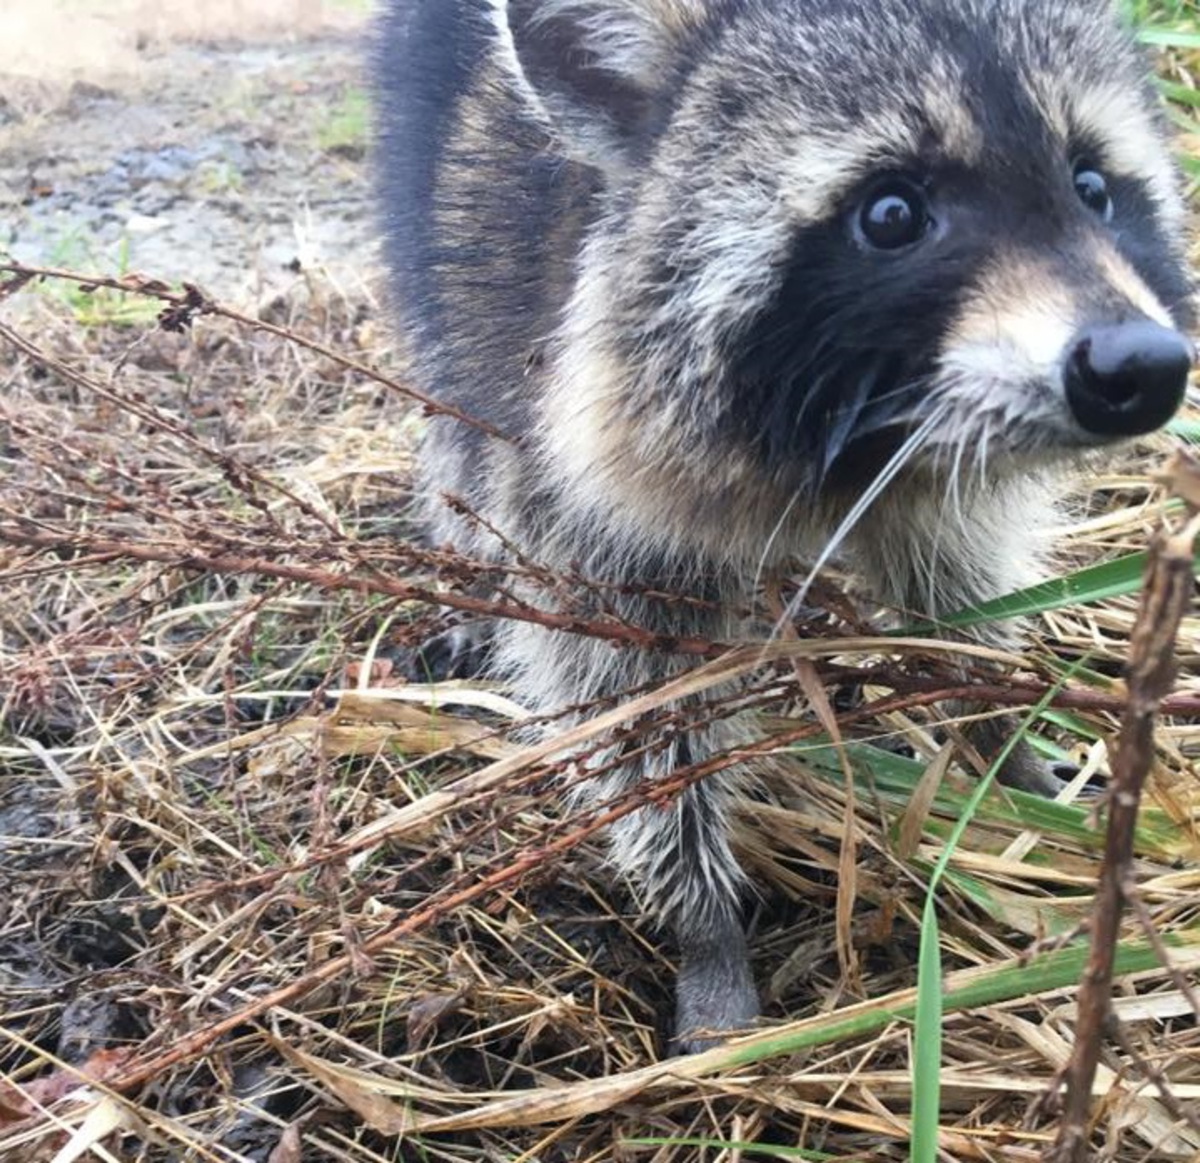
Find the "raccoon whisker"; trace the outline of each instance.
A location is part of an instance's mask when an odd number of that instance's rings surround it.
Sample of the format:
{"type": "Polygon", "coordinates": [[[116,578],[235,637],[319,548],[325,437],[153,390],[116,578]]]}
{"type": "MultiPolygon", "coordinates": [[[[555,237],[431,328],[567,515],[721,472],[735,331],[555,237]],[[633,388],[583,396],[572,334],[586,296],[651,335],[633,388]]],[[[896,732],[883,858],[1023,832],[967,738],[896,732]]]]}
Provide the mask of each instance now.
{"type": "Polygon", "coordinates": [[[822,487],[830,468],[855,437],[865,433],[870,425],[864,422],[864,413],[870,402],[872,390],[876,381],[876,368],[872,369],[860,378],[855,389],[840,407],[832,409],[825,416],[823,439],[824,446],[816,479],[816,486],[818,490],[822,487]]]}
{"type": "Polygon", "coordinates": [[[982,429],[975,453],[979,472],[979,486],[982,492],[987,490],[987,458],[992,431],[991,418],[985,415],[982,429]]]}
{"type": "MultiPolygon", "coordinates": [[[[809,457],[811,475],[797,484],[763,542],[753,576],[753,587],[757,591],[775,545],[786,530],[799,502],[821,496],[830,470],[840,458],[849,457],[858,441],[877,433],[896,429],[899,425],[896,412],[887,406],[890,401],[912,396],[918,382],[912,381],[876,394],[876,374],[883,365],[877,362],[858,382],[858,389],[844,394],[848,397],[842,405],[825,413],[819,432],[810,436],[811,443],[818,444],[815,457],[809,457]]],[[[792,440],[801,444],[800,430],[806,413],[825,387],[824,378],[809,380],[805,400],[792,422],[792,440]]],[[[765,443],[770,440],[771,432],[764,429],[759,438],[765,443]]],[[[785,472],[780,479],[787,481],[795,478],[785,472]]]]}
{"type": "Polygon", "coordinates": [[[804,581],[773,628],[770,640],[774,641],[785,622],[791,618],[802,603],[819,573],[842,546],[848,536],[866,513],[888,486],[911,461],[944,417],[944,410],[934,410],[905,440],[866,488],[835,530],[816,559],[804,581]]]}
{"type": "MultiPolygon", "coordinates": [[[[944,504],[938,515],[930,550],[930,574],[926,593],[927,613],[934,614],[945,608],[939,601],[939,579],[954,572],[939,568],[939,558],[951,564],[957,552],[953,539],[969,539],[977,522],[974,506],[981,500],[986,502],[989,489],[987,454],[997,429],[996,416],[983,412],[973,422],[977,427],[961,426],[955,441],[939,446],[937,457],[949,456],[953,448],[953,468],[944,485],[944,504]],[[951,501],[955,526],[947,532],[947,524],[951,516],[951,501]]],[[[949,596],[955,606],[962,604],[962,594],[952,591],[949,596]]]]}
{"type": "MultiPolygon", "coordinates": [[[[944,527],[944,515],[939,518],[930,547],[929,560],[925,566],[926,584],[926,608],[931,614],[941,609],[938,600],[938,583],[941,572],[938,567],[939,558],[942,554],[942,534],[944,527]]],[[[920,563],[914,560],[915,565],[920,563]]]]}
{"type": "Polygon", "coordinates": [[[952,502],[956,516],[960,523],[964,522],[961,485],[963,459],[967,449],[967,432],[961,432],[954,446],[954,453],[948,474],[947,489],[947,500],[952,502]]]}
{"type": "Polygon", "coordinates": [[[897,413],[887,405],[891,402],[912,395],[916,384],[908,381],[885,392],[877,393],[875,389],[881,364],[876,364],[859,381],[859,388],[845,404],[827,413],[825,424],[825,444],[822,460],[814,484],[815,490],[820,491],[831,468],[857,442],[864,438],[897,427],[897,413]]]}
{"type": "MultiPolygon", "coordinates": [[[[942,503],[938,510],[927,562],[924,569],[927,587],[925,596],[926,608],[931,614],[941,608],[938,599],[938,582],[943,573],[939,568],[939,559],[943,557],[944,535],[952,512],[959,531],[967,525],[964,513],[962,493],[963,476],[962,463],[966,451],[968,434],[964,429],[953,442],[939,444],[935,450],[934,473],[944,478],[942,503]]],[[[953,559],[952,551],[947,557],[953,559]]]]}
{"type": "Polygon", "coordinates": [[[781,514],[767,538],[755,569],[751,593],[757,593],[772,550],[788,520],[802,496],[808,490],[803,486],[794,490],[783,509],[781,514]]]}
{"type": "Polygon", "coordinates": [[[1168,298],[1164,298],[1163,303],[1167,311],[1173,318],[1190,316],[1196,300],[1195,290],[1190,289],[1185,292],[1168,298]]]}

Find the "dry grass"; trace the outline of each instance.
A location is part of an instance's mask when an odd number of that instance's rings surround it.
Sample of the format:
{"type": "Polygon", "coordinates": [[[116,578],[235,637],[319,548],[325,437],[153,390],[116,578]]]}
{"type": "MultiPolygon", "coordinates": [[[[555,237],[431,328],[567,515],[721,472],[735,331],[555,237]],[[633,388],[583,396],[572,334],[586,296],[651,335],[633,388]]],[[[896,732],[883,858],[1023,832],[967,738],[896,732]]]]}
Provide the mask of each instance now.
{"type": "MultiPolygon", "coordinates": [[[[563,780],[563,757],[508,730],[519,711],[491,688],[400,684],[386,658],[433,628],[435,615],[394,588],[460,582],[469,568],[410,547],[405,524],[410,448],[422,420],[407,400],[325,358],[216,318],[178,336],[144,326],[83,328],[54,300],[23,313],[22,335],[71,378],[24,352],[8,363],[2,390],[0,827],[5,895],[0,904],[0,1158],[49,1160],[73,1134],[124,1159],[690,1159],[751,1156],[691,1140],[775,1144],[839,1158],[906,1158],[912,987],[924,877],[970,781],[958,768],[914,800],[886,751],[860,757],[857,883],[838,878],[846,799],[828,754],[803,750],[815,730],[787,656],[813,658],[855,736],[903,733],[920,755],[933,756],[930,699],[957,682],[932,650],[881,660],[878,640],[794,643],[765,667],[753,656],[702,665],[686,682],[698,689],[737,666],[785,738],[741,824],[740,848],[762,891],[754,930],[757,967],[769,998],[770,1030],[693,1060],[659,1062],[672,952],[604,871],[593,819],[564,819],[549,784],[563,780]],[[849,958],[836,930],[838,892],[856,894],[849,958]],[[866,709],[845,697],[871,664],[866,709]]],[[[1077,942],[1059,947],[1086,915],[1101,836],[1088,806],[1052,809],[996,792],[967,835],[942,904],[948,999],[943,1105],[944,1147],[952,1159],[1034,1159],[1054,1127],[1043,1099],[1067,1058],[1075,1019],[1070,986],[1083,961],[1077,942]]],[[[1106,1059],[1097,1157],[1125,1160],[1193,1158],[1200,1134],[1171,1113],[1200,1096],[1195,1017],[1180,984],[1147,952],[1132,924],[1121,1003],[1129,1048],[1106,1059]],[[1169,1078],[1172,1098],[1158,1098],[1146,1078],[1169,1078]]],[[[1166,725],[1138,849],[1141,899],[1183,970],[1199,966],[1196,727],[1184,717],[1166,725]]],[[[1140,456],[1100,482],[1062,542],[1065,556],[1082,563],[1143,544],[1161,511],[1140,456]]],[[[1098,673],[1118,666],[1134,607],[1128,599],[1052,615],[1010,701],[1029,705],[1044,660],[1089,650],[1098,673]]],[[[353,358],[384,358],[369,301],[347,301],[314,279],[274,313],[353,358]]],[[[1118,701],[1100,680],[1072,684],[1073,717],[1057,738],[1102,767],[1118,701]]],[[[586,750],[620,724],[634,735],[667,713],[652,691],[586,720],[575,741],[586,750]]],[[[1177,711],[1198,700],[1195,620],[1186,624],[1177,711]]],[[[846,632],[832,613],[818,631],[846,632]]]]}

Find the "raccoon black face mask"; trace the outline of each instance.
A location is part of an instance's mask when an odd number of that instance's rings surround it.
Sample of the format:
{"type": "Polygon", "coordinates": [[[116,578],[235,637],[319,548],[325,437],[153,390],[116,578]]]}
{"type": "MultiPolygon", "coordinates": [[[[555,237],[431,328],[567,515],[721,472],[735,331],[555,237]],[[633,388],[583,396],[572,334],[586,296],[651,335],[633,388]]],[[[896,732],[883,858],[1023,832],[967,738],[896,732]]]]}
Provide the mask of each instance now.
{"type": "MultiPolygon", "coordinates": [[[[668,634],[726,637],[761,567],[793,558],[850,562],[883,603],[932,617],[1031,583],[1065,472],[1084,452],[1160,427],[1180,404],[1190,366],[1180,198],[1146,66],[1104,0],[388,0],[378,29],[379,167],[394,299],[422,386],[516,438],[505,444],[449,419],[432,420],[420,463],[428,535],[478,555],[503,557],[511,545],[545,565],[628,586],[619,613],[668,634]],[[659,606],[636,594],[664,583],[716,599],[707,606],[659,606]],[[484,520],[467,523],[443,504],[443,493],[461,496],[484,520]]],[[[737,773],[724,772],[611,828],[612,856],[681,942],[677,1043],[688,1050],[758,1013],[739,916],[740,873],[725,830],[737,773]]],[[[488,664],[534,709],[568,706],[671,675],[683,662],[523,625],[495,626],[488,664]]],[[[725,719],[592,781],[581,794],[601,798],[743,740],[754,724],[725,719]]],[[[1011,782],[1045,788],[1047,774],[1022,750],[1005,769],[1011,782]]],[[[999,642],[1017,631],[992,627],[980,632],[999,642]]]]}

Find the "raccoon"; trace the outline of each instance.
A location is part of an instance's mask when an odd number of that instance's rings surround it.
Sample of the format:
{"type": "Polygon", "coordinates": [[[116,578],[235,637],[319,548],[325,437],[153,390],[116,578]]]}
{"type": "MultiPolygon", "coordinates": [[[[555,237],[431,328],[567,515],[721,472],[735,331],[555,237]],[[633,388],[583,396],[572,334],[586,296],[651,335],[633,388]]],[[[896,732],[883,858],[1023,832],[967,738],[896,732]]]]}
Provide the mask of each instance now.
{"type": "MultiPolygon", "coordinates": [[[[420,457],[424,520],[432,540],[501,561],[516,552],[549,567],[607,581],[619,615],[666,635],[728,638],[762,568],[838,556],[888,608],[932,618],[1032,583],[1068,472],[1091,452],[1161,427],[1180,406],[1192,361],[1183,204],[1148,66],[1107,0],[387,0],[377,33],[378,155],[386,245],[396,308],[421,386],[506,434],[502,441],[452,419],[433,419],[420,457]],[[645,595],[658,587],[699,594],[710,602],[662,605],[645,595]]],[[[675,1038],[683,1051],[752,1022],[759,1010],[741,918],[743,881],[726,829],[739,775],[725,771],[612,826],[611,857],[680,942],[675,1038]]],[[[512,622],[494,627],[487,662],[537,710],[579,704],[678,673],[685,660],[512,622]]],[[[734,719],[692,731],[591,781],[584,794],[601,800],[734,745],[752,726],[734,719]]],[[[1004,773],[1012,783],[1043,789],[1053,783],[1030,751],[1016,751],[1004,773]]],[[[991,642],[1017,642],[1017,628],[978,630],[991,642]]]]}

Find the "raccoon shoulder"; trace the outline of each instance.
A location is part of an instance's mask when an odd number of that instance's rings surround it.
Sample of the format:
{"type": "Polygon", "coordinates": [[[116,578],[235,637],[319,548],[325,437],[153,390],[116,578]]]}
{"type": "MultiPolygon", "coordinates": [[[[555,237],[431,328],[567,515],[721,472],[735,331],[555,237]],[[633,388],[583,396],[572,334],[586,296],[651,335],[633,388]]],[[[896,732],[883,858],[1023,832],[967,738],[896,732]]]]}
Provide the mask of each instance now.
{"type": "Polygon", "coordinates": [[[528,420],[521,400],[526,368],[541,339],[553,330],[558,311],[569,292],[575,253],[590,219],[599,176],[594,171],[565,159],[505,65],[491,0],[402,0],[386,6],[377,29],[375,73],[380,112],[376,154],[381,186],[387,265],[393,273],[391,293],[419,364],[440,395],[507,430],[519,432],[528,420]]]}

